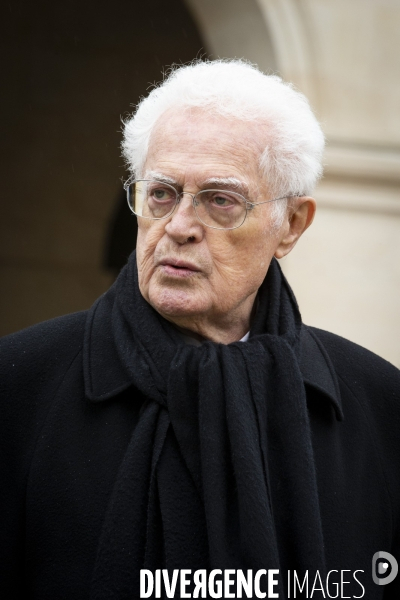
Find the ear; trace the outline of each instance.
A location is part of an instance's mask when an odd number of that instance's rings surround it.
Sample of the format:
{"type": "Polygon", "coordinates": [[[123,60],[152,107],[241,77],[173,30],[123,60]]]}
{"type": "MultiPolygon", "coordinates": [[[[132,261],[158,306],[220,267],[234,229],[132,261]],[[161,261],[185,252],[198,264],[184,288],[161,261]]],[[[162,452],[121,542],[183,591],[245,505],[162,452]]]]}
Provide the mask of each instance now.
{"type": "Polygon", "coordinates": [[[314,218],[316,207],[316,203],[313,197],[306,196],[294,197],[288,205],[284,223],[281,230],[280,242],[274,254],[275,258],[281,258],[288,254],[295,245],[302,234],[311,224],[314,218]]]}

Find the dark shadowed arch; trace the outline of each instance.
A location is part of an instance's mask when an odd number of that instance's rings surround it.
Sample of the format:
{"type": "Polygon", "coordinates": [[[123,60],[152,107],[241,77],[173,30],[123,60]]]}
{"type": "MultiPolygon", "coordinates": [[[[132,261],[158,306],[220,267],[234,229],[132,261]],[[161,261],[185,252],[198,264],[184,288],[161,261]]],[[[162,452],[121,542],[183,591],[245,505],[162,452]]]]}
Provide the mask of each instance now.
{"type": "Polygon", "coordinates": [[[105,265],[117,271],[125,260],[135,237],[134,217],[123,215],[124,203],[120,198],[125,170],[119,147],[121,140],[121,116],[125,116],[153,82],[161,80],[163,67],[175,62],[186,62],[206,52],[202,39],[185,3],[181,0],[99,0],[95,3],[72,0],[65,2],[20,0],[16,5],[10,4],[3,13],[0,41],[3,60],[0,117],[2,121],[1,162],[0,276],[4,282],[0,303],[0,334],[5,334],[57,315],[87,308],[109,286],[113,276],[105,265]]]}

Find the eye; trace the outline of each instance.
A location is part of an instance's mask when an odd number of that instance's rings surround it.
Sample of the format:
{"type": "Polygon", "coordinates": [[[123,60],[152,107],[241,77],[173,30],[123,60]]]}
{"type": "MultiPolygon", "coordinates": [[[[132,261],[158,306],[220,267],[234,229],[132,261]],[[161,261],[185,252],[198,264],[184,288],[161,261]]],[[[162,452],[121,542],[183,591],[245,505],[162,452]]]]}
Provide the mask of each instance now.
{"type": "Polygon", "coordinates": [[[209,212],[213,211],[221,213],[230,213],[233,211],[239,211],[243,210],[244,206],[243,200],[237,195],[234,192],[214,190],[204,190],[197,195],[197,201],[209,212]]]}
{"type": "Polygon", "coordinates": [[[241,203],[238,197],[231,193],[225,191],[221,192],[215,191],[210,191],[205,193],[208,195],[208,201],[210,205],[216,208],[223,208],[227,209],[228,208],[239,206],[241,203]]]}
{"type": "Polygon", "coordinates": [[[155,187],[153,186],[149,188],[148,195],[150,197],[154,200],[161,202],[168,202],[175,199],[175,193],[173,190],[166,187],[159,186],[155,187]]]}
{"type": "Polygon", "coordinates": [[[157,189],[153,191],[153,195],[156,196],[154,197],[160,200],[165,198],[167,194],[165,190],[159,189],[157,189]]]}
{"type": "Polygon", "coordinates": [[[224,196],[219,195],[215,195],[217,196],[214,196],[213,201],[217,206],[224,207],[228,206],[232,204],[232,200],[224,196]]]}

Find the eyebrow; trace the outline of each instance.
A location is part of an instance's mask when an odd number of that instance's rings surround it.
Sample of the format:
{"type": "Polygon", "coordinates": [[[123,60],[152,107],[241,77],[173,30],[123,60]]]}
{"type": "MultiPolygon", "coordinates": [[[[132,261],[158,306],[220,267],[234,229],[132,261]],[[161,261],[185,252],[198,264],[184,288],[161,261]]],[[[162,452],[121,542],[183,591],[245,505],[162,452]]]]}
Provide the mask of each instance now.
{"type": "Polygon", "coordinates": [[[220,187],[224,187],[233,188],[237,191],[243,195],[249,194],[249,189],[247,184],[245,182],[238,179],[234,177],[222,178],[217,177],[213,177],[204,181],[203,184],[204,187],[211,187],[211,188],[215,186],[220,187]]]}
{"type": "MultiPolygon", "coordinates": [[[[225,187],[229,188],[233,188],[244,196],[249,194],[249,190],[248,186],[245,182],[233,177],[222,178],[218,177],[212,177],[203,181],[201,187],[204,188],[211,188],[216,187],[221,188],[225,187]]],[[[161,182],[175,186],[179,186],[179,183],[174,179],[161,173],[154,171],[146,171],[145,178],[155,179],[161,182]]]]}
{"type": "Polygon", "coordinates": [[[174,179],[170,177],[164,175],[158,172],[154,171],[146,171],[144,177],[146,179],[155,179],[163,183],[167,183],[168,184],[177,186],[178,182],[174,179]]]}

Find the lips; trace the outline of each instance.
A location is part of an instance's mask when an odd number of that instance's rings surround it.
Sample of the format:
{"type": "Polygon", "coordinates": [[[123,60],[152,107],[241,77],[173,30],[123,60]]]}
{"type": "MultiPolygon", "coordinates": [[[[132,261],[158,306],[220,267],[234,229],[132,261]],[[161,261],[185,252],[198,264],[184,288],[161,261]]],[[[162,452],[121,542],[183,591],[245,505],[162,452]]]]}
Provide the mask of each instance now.
{"type": "Polygon", "coordinates": [[[193,274],[201,271],[197,265],[188,261],[178,259],[168,258],[160,260],[159,265],[164,273],[171,276],[177,276],[182,277],[189,276],[193,274]]]}

